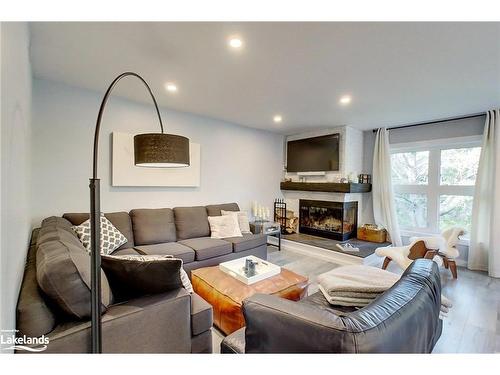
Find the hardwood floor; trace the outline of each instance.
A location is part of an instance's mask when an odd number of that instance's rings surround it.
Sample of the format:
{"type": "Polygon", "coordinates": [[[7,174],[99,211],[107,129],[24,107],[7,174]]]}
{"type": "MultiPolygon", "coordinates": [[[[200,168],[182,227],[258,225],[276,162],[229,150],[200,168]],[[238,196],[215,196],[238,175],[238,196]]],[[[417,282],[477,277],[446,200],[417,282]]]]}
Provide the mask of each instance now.
{"type": "MultiPolygon", "coordinates": [[[[453,306],[448,315],[443,321],[443,332],[435,348],[433,353],[500,353],[500,279],[489,278],[486,273],[471,271],[459,266],[458,271],[458,279],[453,279],[449,270],[441,268],[441,275],[443,294],[453,301],[453,306]]],[[[339,265],[319,259],[288,251],[279,252],[273,247],[268,247],[268,260],[276,264],[298,273],[309,277],[311,283],[308,294],[315,293],[318,289],[316,281],[318,275],[339,266],[339,265]]],[[[214,352],[218,353],[223,335],[214,327],[213,343],[214,352]]],[[[402,272],[396,265],[390,264],[387,270],[399,273],[402,272]]],[[[380,259],[380,266],[384,260],[380,259]]]]}

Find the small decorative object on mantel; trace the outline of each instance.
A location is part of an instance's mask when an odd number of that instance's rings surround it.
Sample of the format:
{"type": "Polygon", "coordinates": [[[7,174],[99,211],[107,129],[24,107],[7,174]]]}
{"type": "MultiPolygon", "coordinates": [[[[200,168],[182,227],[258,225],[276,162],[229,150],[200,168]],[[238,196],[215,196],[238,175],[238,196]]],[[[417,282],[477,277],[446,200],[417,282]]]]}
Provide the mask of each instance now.
{"type": "Polygon", "coordinates": [[[358,177],[358,183],[363,183],[367,184],[371,183],[371,175],[369,174],[359,174],[358,177]]]}
{"type": "Polygon", "coordinates": [[[348,178],[344,177],[343,177],[340,179],[340,183],[346,184],[349,183],[348,178]]]}
{"type": "Polygon", "coordinates": [[[378,226],[374,224],[365,224],[357,229],[357,238],[361,240],[370,242],[379,243],[383,243],[387,241],[387,233],[385,229],[378,226]]]}
{"type": "Polygon", "coordinates": [[[353,183],[357,182],[357,174],[354,172],[352,172],[348,174],[348,182],[353,183]]]}

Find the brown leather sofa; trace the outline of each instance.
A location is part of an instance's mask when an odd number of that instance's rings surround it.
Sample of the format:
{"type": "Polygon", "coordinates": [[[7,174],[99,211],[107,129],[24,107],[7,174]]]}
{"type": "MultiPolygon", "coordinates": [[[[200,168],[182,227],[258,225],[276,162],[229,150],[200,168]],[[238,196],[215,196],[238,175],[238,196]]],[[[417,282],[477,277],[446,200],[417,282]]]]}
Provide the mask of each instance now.
{"type": "MultiPolygon", "coordinates": [[[[17,305],[17,327],[19,336],[39,337],[45,334],[51,342],[43,353],[84,353],[90,350],[90,264],[87,252],[71,229],[71,225],[79,225],[88,218],[88,214],[68,213],[60,217],[51,217],[44,220],[40,228],[34,230],[27,258],[26,268],[17,305]]],[[[104,272],[102,279],[104,313],[102,319],[103,353],[212,353],[212,307],[198,295],[187,293],[183,288],[162,294],[145,296],[127,301],[115,301],[104,272]]],[[[221,215],[221,210],[238,211],[240,207],[235,203],[217,205],[154,209],[136,209],[129,212],[114,212],[105,215],[129,240],[112,254],[131,254],[172,255],[183,260],[186,272],[197,268],[216,265],[221,262],[249,255],[254,255],[265,259],[267,255],[266,238],[262,235],[246,234],[242,237],[221,240],[210,238],[208,216],[221,215]]]]}
{"type": "Polygon", "coordinates": [[[442,332],[442,321],[439,317],[441,300],[440,274],[436,263],[430,260],[419,259],[412,263],[395,285],[366,307],[359,309],[331,306],[320,291],[298,302],[289,301],[275,296],[257,294],[245,300],[243,304],[243,310],[246,326],[226,337],[221,344],[221,353],[431,353],[442,332]]]}

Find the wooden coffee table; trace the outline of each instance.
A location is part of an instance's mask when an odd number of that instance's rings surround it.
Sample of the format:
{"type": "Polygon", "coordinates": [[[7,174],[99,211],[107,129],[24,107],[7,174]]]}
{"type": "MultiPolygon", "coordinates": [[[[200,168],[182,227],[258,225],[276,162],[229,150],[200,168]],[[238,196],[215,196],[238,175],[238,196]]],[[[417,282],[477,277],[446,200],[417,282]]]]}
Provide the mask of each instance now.
{"type": "Polygon", "coordinates": [[[291,300],[296,301],[300,300],[306,293],[308,284],[308,278],[297,274],[284,268],[281,269],[281,273],[251,285],[247,285],[220,270],[218,266],[202,268],[191,271],[191,276],[193,288],[196,293],[212,305],[213,309],[214,323],[219,329],[227,335],[237,330],[245,325],[243,314],[241,309],[243,300],[257,293],[263,294],[274,295],[291,300]]]}

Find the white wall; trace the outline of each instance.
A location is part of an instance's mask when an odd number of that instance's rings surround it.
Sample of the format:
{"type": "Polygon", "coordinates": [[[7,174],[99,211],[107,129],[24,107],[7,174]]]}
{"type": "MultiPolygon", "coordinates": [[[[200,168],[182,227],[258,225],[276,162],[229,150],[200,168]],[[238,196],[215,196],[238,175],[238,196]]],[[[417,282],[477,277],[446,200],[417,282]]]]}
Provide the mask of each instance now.
{"type": "MultiPolygon", "coordinates": [[[[101,180],[101,211],[127,210],[143,207],[170,207],[190,205],[201,205],[237,201],[243,209],[250,209],[253,199],[272,208],[273,199],[281,196],[279,185],[282,176],[283,156],[283,136],[272,133],[238,126],[198,116],[162,109],[162,116],[167,132],[184,135],[201,145],[201,186],[197,188],[154,188],[112,187],[110,183],[111,132],[115,131],[135,133],[154,131],[160,131],[153,105],[144,105],[113,97],[108,102],[102,123],[98,173],[101,180]]],[[[37,226],[44,217],[70,212],[89,212],[89,197],[88,180],[91,174],[93,131],[102,94],[48,81],[34,79],[33,84],[33,181],[32,190],[33,208],[32,225],[37,226]]],[[[138,84],[137,89],[146,92],[143,86],[138,84]]],[[[103,92],[107,83],[103,81],[103,92]]]]}
{"type": "Polygon", "coordinates": [[[29,60],[29,31],[26,23],[1,23],[1,184],[1,282],[0,288],[1,302],[1,313],[0,328],[4,330],[15,329],[15,311],[19,289],[23,274],[25,259],[31,231],[31,219],[30,198],[31,176],[30,168],[31,158],[31,134],[30,130],[31,112],[31,68],[29,60]]]}

